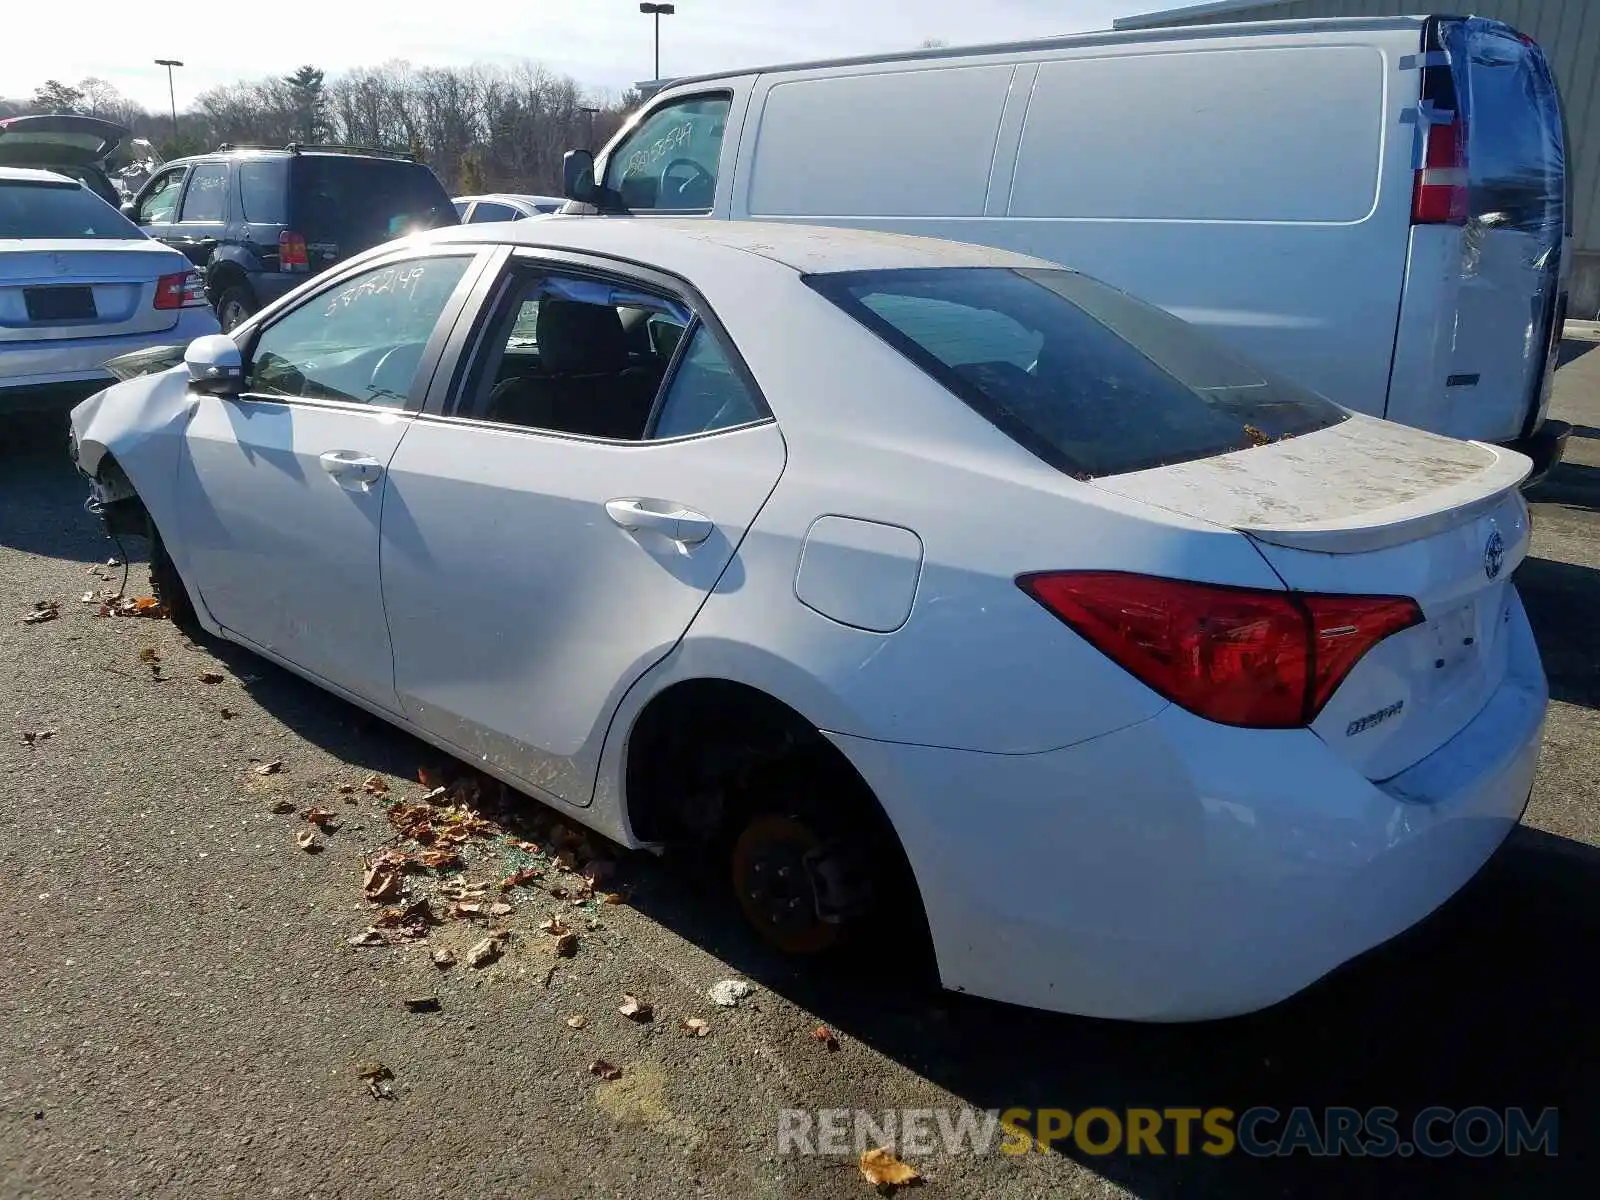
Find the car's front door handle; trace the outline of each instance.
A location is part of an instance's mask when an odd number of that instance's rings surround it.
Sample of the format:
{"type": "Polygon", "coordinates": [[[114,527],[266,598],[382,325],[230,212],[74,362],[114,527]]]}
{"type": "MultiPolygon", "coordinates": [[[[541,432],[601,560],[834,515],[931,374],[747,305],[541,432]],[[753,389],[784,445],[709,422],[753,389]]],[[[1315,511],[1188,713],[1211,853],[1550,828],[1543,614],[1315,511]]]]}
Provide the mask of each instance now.
{"type": "Polygon", "coordinates": [[[382,477],[384,465],[376,458],[355,451],[337,450],[320,454],[319,460],[323,470],[339,482],[341,486],[356,485],[365,490],[382,477]]]}
{"type": "Polygon", "coordinates": [[[686,545],[694,545],[706,541],[714,527],[713,522],[701,513],[676,504],[670,505],[665,511],[645,506],[645,502],[637,498],[620,498],[608,501],[605,506],[608,516],[616,524],[626,530],[654,532],[686,545]]]}

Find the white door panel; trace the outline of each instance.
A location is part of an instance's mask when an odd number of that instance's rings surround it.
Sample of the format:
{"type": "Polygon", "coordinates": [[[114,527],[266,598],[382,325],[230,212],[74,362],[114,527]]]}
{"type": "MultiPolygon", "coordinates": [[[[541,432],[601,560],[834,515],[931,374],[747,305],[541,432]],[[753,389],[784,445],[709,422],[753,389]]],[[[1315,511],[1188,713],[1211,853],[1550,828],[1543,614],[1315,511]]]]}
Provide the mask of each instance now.
{"type": "Polygon", "coordinates": [[[185,435],[186,451],[179,469],[178,536],[183,539],[190,582],[220,625],[326,679],[392,709],[394,705],[390,658],[378,576],[378,525],[383,495],[381,474],[411,420],[398,411],[264,400],[200,397],[185,435]],[[340,456],[337,464],[323,461],[330,454],[340,456]]]}
{"type": "Polygon", "coordinates": [[[785,454],[781,433],[770,421],[687,440],[629,443],[583,440],[479,424],[423,419],[390,463],[382,532],[383,592],[393,644],[396,691],[406,716],[441,738],[571,804],[590,802],[599,752],[612,713],[626,688],[674,647],[725,570],[724,587],[739,586],[736,548],[782,472],[785,454]]]}

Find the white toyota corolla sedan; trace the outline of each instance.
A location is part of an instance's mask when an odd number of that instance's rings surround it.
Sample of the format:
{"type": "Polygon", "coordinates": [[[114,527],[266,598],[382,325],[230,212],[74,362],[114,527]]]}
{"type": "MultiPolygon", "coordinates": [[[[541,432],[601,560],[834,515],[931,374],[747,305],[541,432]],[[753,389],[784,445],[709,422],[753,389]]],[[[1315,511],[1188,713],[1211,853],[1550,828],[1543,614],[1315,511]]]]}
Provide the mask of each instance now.
{"type": "Polygon", "coordinates": [[[1223,351],[1181,321],[1055,264],[973,245],[794,225],[567,219],[442,230],[378,248],[305,285],[231,334],[197,340],[183,365],[112,386],[74,411],[73,451],[113,529],[150,531],[153,581],[177,618],[249,647],[630,847],[684,844],[715,855],[743,914],[770,942],[798,954],[838,956],[911,915],[925,927],[945,987],[1043,1008],[1152,1021],[1219,1017],[1268,1006],[1418,921],[1473,877],[1519,819],[1533,779],[1548,686],[1511,574],[1529,547],[1524,457],[1352,414],[1223,351]]]}

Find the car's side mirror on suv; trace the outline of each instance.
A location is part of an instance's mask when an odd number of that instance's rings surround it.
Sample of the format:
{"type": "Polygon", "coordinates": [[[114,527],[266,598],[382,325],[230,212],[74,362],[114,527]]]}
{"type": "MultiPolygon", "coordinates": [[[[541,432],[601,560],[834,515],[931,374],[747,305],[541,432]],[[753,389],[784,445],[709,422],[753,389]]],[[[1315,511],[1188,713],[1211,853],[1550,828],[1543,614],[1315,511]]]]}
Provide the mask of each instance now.
{"type": "Polygon", "coordinates": [[[569,199],[603,208],[603,189],[596,182],[594,172],[595,161],[592,152],[585,150],[569,150],[563,156],[563,194],[569,199]]]}
{"type": "Polygon", "coordinates": [[[192,389],[208,394],[226,397],[240,395],[244,386],[243,357],[236,343],[227,335],[215,334],[194,339],[185,351],[184,358],[192,389]]]}
{"type": "Polygon", "coordinates": [[[139,211],[137,202],[133,200],[124,201],[120,206],[120,211],[122,215],[137,224],[138,224],[139,211]]]}

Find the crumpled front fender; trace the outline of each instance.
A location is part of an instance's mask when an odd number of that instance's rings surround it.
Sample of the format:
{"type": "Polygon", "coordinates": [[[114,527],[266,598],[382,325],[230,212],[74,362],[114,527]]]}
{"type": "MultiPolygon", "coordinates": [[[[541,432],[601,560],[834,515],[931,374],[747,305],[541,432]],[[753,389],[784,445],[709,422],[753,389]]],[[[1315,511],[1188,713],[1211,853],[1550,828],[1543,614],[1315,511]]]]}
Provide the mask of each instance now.
{"type": "Polygon", "coordinates": [[[168,523],[175,506],[175,491],[182,433],[195,401],[188,390],[187,369],[181,366],[171,370],[127,380],[91,396],[73,409],[71,416],[71,437],[74,459],[81,472],[93,480],[104,479],[107,458],[112,459],[135,490],[158,526],[168,523]]]}

